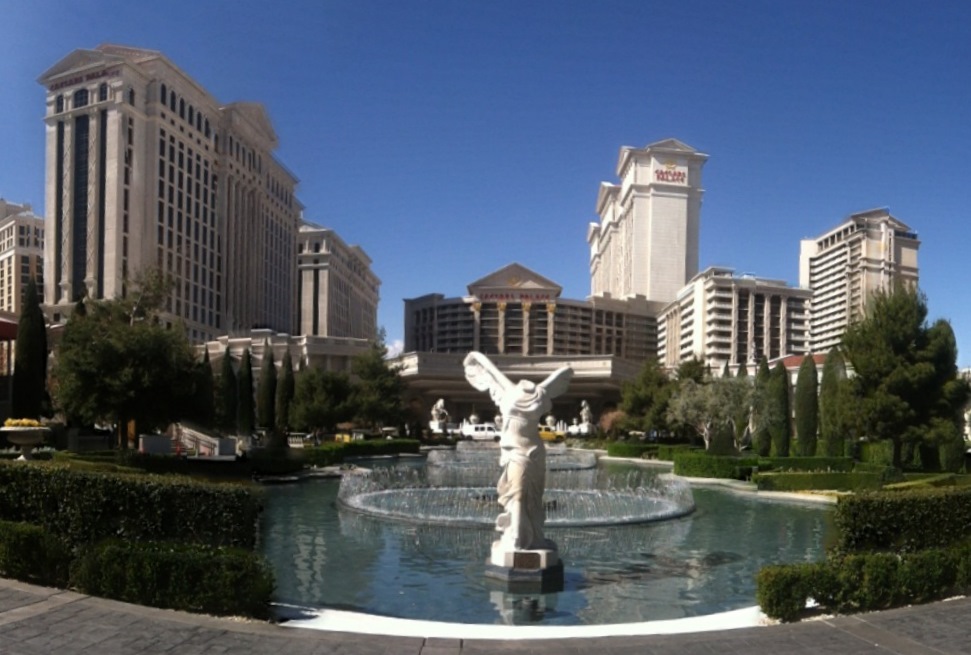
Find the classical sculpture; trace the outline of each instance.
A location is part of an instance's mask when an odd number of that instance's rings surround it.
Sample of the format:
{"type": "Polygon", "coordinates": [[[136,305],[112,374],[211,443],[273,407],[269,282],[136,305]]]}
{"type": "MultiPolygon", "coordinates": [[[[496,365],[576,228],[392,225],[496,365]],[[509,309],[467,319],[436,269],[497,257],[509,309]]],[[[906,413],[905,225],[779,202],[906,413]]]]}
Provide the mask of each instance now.
{"type": "Polygon", "coordinates": [[[580,413],[581,423],[586,424],[592,424],[593,415],[588,402],[582,399],[580,413]]]}
{"type": "Polygon", "coordinates": [[[499,446],[502,471],[497,487],[499,502],[505,511],[497,517],[496,528],[503,535],[493,546],[492,563],[501,566],[513,567],[514,558],[504,558],[504,554],[527,550],[555,550],[555,546],[544,537],[543,528],[545,513],[543,498],[545,487],[545,447],[538,433],[539,418],[552,409],[552,399],[566,391],[573,372],[569,367],[560,368],[539,384],[526,380],[513,383],[483,354],[471,351],[464,360],[465,374],[472,386],[481,391],[488,391],[492,399],[498,406],[503,417],[499,446]]]}
{"type": "Polygon", "coordinates": [[[440,422],[446,420],[448,417],[448,413],[445,409],[443,398],[439,398],[433,406],[431,410],[431,416],[433,421],[440,422]]]}

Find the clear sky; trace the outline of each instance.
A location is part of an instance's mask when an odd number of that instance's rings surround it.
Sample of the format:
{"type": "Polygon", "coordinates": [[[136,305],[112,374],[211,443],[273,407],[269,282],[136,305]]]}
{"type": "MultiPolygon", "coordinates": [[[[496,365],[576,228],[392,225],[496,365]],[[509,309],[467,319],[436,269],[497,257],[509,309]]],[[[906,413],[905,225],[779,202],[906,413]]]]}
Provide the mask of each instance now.
{"type": "Polygon", "coordinates": [[[43,210],[44,160],[43,91],[36,78],[70,51],[108,42],[160,50],[222,102],[255,101],[265,104],[281,141],[277,157],[302,180],[297,190],[308,220],[336,229],[345,241],[365,248],[382,283],[379,319],[391,344],[403,337],[403,299],[434,292],[463,296],[468,283],[516,261],[559,283],[568,298],[583,299],[589,292],[587,233],[601,180],[615,182],[618,150],[674,137],[711,156],[703,172],[701,266],[720,265],[797,284],[799,239],[819,235],[857,211],[883,206],[920,234],[920,285],[929,299],[930,318],[949,318],[958,337],[960,365],[971,366],[971,293],[967,268],[971,242],[971,3],[936,0],[695,1],[605,0],[347,0],[261,1],[7,0],[0,4],[0,196],[43,210]]]}

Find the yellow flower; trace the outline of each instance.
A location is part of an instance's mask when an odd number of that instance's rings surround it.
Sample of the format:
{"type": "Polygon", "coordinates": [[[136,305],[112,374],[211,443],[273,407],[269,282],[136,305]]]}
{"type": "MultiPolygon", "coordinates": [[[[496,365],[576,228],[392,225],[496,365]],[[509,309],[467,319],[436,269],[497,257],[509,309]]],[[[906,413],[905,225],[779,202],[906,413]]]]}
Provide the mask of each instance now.
{"type": "Polygon", "coordinates": [[[4,427],[41,427],[41,423],[35,419],[23,418],[18,419],[8,418],[4,423],[4,427]]]}

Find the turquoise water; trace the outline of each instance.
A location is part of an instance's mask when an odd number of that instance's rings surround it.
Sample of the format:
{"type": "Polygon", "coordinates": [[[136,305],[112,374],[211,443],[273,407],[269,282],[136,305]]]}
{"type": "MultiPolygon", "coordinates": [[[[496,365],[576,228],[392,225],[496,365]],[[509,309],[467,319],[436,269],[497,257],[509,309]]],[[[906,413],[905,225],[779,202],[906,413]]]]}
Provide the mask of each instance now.
{"type": "MultiPolygon", "coordinates": [[[[548,529],[548,536],[557,542],[565,567],[565,589],[555,594],[509,594],[483,575],[485,560],[496,534],[488,529],[450,528],[381,520],[336,508],[338,480],[318,480],[267,488],[261,548],[274,567],[277,583],[276,602],[311,608],[338,608],[396,617],[468,623],[502,623],[552,625],[608,624],[680,618],[710,614],[754,605],[754,574],[765,564],[821,560],[831,528],[831,507],[769,501],[709,488],[694,488],[696,511],[687,517],[658,523],[609,527],[548,529]]],[[[549,476],[548,487],[555,488],[555,475],[549,476]]]]}

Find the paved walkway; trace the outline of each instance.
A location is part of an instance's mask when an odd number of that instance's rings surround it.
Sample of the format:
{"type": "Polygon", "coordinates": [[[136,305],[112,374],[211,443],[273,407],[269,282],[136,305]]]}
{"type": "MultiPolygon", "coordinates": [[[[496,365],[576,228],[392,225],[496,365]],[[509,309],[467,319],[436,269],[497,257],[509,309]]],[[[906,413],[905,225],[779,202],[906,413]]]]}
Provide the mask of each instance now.
{"type": "Polygon", "coordinates": [[[815,655],[863,653],[913,655],[971,653],[971,598],[883,612],[775,626],[666,636],[622,636],[579,639],[508,641],[373,636],[285,628],[270,624],[209,617],[143,607],[0,579],[0,655],[120,655],[170,653],[174,655],[230,654],[235,655],[322,655],[341,654],[434,655],[535,653],[553,655],[675,654],[682,655],[815,655]]]}

